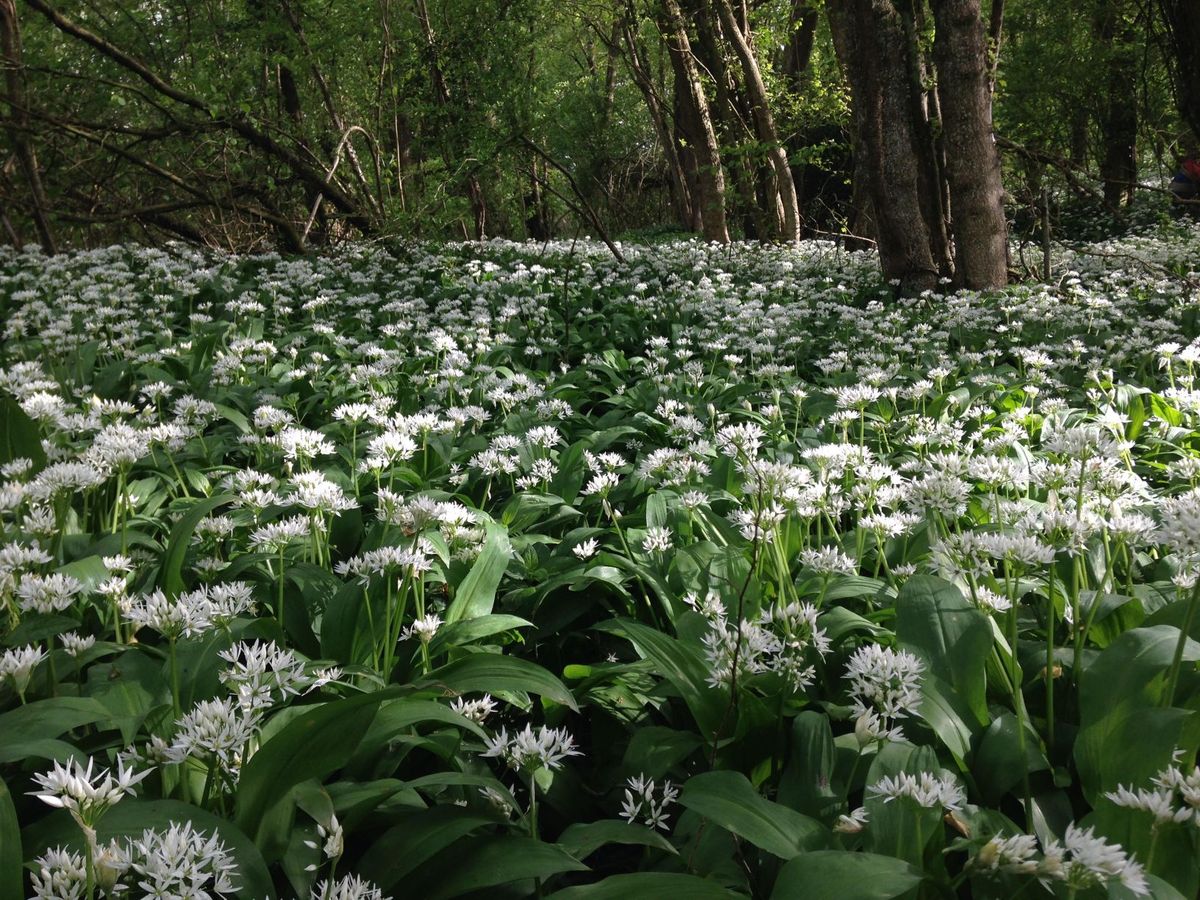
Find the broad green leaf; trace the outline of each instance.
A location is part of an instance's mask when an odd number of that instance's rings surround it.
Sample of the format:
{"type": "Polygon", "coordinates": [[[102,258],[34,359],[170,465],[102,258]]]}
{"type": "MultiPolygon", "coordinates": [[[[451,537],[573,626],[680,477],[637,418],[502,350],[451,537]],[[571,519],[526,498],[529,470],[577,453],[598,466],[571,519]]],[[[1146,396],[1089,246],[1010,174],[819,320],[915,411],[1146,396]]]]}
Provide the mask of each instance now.
{"type": "Polygon", "coordinates": [[[0,715],[0,756],[8,748],[28,742],[57,737],[75,728],[101,721],[109,717],[110,711],[102,704],[91,697],[56,697],[32,702],[0,715]]]}
{"type": "Polygon", "coordinates": [[[534,626],[528,621],[516,616],[501,614],[486,614],[478,617],[445,625],[439,628],[429,646],[430,655],[436,657],[443,652],[511,630],[534,626]]]}
{"type": "Polygon", "coordinates": [[[451,900],[462,895],[518,881],[531,881],[536,878],[545,879],[558,873],[589,870],[586,866],[555,845],[524,837],[502,835],[465,838],[445,849],[414,874],[412,889],[406,894],[426,900],[451,900]]]}
{"type": "Polygon", "coordinates": [[[35,472],[45,466],[46,456],[41,444],[41,436],[39,427],[23,410],[14,398],[6,393],[0,396],[0,464],[5,464],[19,458],[29,458],[33,463],[35,472]]]}
{"type": "Polygon", "coordinates": [[[511,548],[506,527],[490,521],[487,525],[487,535],[484,548],[455,592],[454,597],[447,608],[445,619],[447,624],[473,619],[491,613],[497,589],[506,570],[511,553],[511,548]]]}
{"type": "Polygon", "coordinates": [[[358,873],[385,891],[391,890],[408,874],[439,852],[461,838],[480,828],[497,822],[496,816],[452,805],[444,805],[403,814],[370,847],[356,865],[358,873]]]}
{"type": "Polygon", "coordinates": [[[22,843],[21,832],[11,794],[4,781],[0,778],[0,900],[22,900],[22,843]]]}
{"type": "Polygon", "coordinates": [[[1030,726],[1026,725],[1023,751],[1017,716],[1007,712],[995,718],[985,731],[974,756],[971,769],[983,798],[989,803],[998,803],[1003,796],[1021,782],[1024,774],[1050,769],[1049,763],[1041,750],[1040,739],[1030,726]]]}
{"type": "MultiPolygon", "coordinates": [[[[1180,634],[1179,629],[1167,624],[1133,629],[1118,637],[1081,673],[1079,691],[1081,722],[1084,726],[1111,713],[1122,705],[1129,704],[1135,707],[1152,707],[1161,704],[1167,670],[1172,662],[1180,634]]],[[[1188,639],[1184,653],[1184,660],[1191,663],[1200,658],[1200,644],[1188,639]]]]}
{"type": "Polygon", "coordinates": [[[494,653],[473,653],[433,671],[415,687],[441,686],[455,693],[513,691],[530,693],[540,695],[578,711],[578,706],[572,694],[561,681],[541,666],[523,659],[494,653]]]}
{"type": "Polygon", "coordinates": [[[805,851],[825,845],[829,833],[822,824],[787,807],[763,798],[743,774],[731,771],[711,771],[692,777],[684,786],[679,799],[681,805],[696,812],[735,835],[785,860],[805,851]]]}
{"type": "Polygon", "coordinates": [[[992,631],[987,617],[966,599],[953,584],[931,576],[914,576],[904,583],[896,600],[896,634],[899,643],[924,659],[931,673],[951,690],[942,692],[949,706],[956,709],[973,732],[990,720],[987,708],[985,667],[992,643],[992,631]]]}
{"type": "Polygon", "coordinates": [[[836,758],[836,750],[828,716],[808,709],[798,715],[792,721],[789,754],[779,785],[778,802],[807,815],[818,817],[824,816],[831,803],[839,801],[831,786],[836,758]]]}
{"type": "Polygon", "coordinates": [[[788,862],[780,871],[770,900],[891,900],[916,887],[923,879],[922,872],[907,863],[892,857],[869,853],[829,850],[802,853],[788,862]]]}
{"type": "Polygon", "coordinates": [[[631,642],[639,655],[651,662],[655,671],[673,685],[689,708],[702,734],[710,735],[716,731],[723,717],[728,701],[722,694],[707,683],[708,668],[698,647],[683,642],[646,625],[628,619],[619,619],[601,623],[594,628],[626,638],[631,642]]]}
{"type": "Polygon", "coordinates": [[[373,694],[325,703],[301,714],[263,744],[244,766],[239,780],[236,809],[236,823],[248,834],[259,842],[259,828],[270,807],[285,800],[294,786],[311,778],[323,778],[347,763],[376,715],[379,703],[386,699],[384,691],[373,694]]]}
{"type": "Polygon", "coordinates": [[[647,827],[622,820],[611,819],[587,823],[576,823],[569,826],[560,834],[557,844],[581,861],[602,846],[613,843],[641,845],[676,853],[674,846],[657,832],[647,827]]]}
{"type": "Polygon", "coordinates": [[[663,872],[639,872],[612,876],[593,884],[570,887],[550,894],[545,900],[731,900],[742,895],[736,894],[713,881],[686,874],[663,872]]]}
{"type": "Polygon", "coordinates": [[[184,590],[185,586],[182,575],[183,565],[190,546],[192,536],[199,522],[219,507],[236,499],[233,494],[222,494],[196,502],[188,508],[171,530],[162,564],[159,585],[168,596],[173,596],[184,590]]]}

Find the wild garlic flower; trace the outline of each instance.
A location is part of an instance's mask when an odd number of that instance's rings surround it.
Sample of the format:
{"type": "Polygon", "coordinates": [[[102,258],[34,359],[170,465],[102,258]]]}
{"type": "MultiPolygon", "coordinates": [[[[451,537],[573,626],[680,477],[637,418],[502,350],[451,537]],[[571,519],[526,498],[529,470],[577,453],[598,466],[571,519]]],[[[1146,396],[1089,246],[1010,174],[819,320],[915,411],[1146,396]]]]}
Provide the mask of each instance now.
{"type": "Polygon", "coordinates": [[[578,559],[586,561],[596,554],[598,547],[598,541],[593,537],[581,542],[572,548],[572,552],[578,559]]]}
{"type": "Polygon", "coordinates": [[[925,665],[908,651],[886,648],[876,644],[867,644],[858,648],[848,662],[846,671],[854,714],[858,717],[863,728],[870,727],[869,736],[875,739],[885,737],[892,740],[903,740],[902,728],[894,725],[892,720],[916,714],[921,703],[921,678],[925,665]]]}
{"type": "Polygon", "coordinates": [[[966,795],[953,776],[921,772],[919,776],[903,772],[893,776],[886,776],[874,784],[867,787],[867,796],[882,799],[885,803],[900,798],[909,798],[922,807],[954,811],[961,810],[966,801],[966,795]]]}
{"type": "Polygon", "coordinates": [[[82,828],[94,831],[97,823],[107,811],[124,797],[135,793],[134,787],[149,774],[150,768],[136,773],[119,762],[115,775],[109,768],[93,773],[94,760],[89,757],[86,768],[73,758],[65,765],[56,761],[50,771],[36,774],[32,777],[40,790],[31,793],[49,806],[66,809],[82,828]]]}
{"type": "Polygon", "coordinates": [[[995,873],[1023,875],[1032,875],[1038,872],[1039,866],[1037,837],[1026,834],[1017,834],[1005,838],[998,834],[981,847],[968,864],[972,870],[990,874],[995,873]]]}
{"type": "Polygon", "coordinates": [[[1067,826],[1062,846],[1055,842],[1045,847],[1043,861],[1039,868],[1039,875],[1044,878],[1060,880],[1077,889],[1106,886],[1115,880],[1136,895],[1149,895],[1149,887],[1142,867],[1117,844],[1110,844],[1104,838],[1096,836],[1092,827],[1082,829],[1073,823],[1067,826]]]}
{"type": "Polygon", "coordinates": [[[400,635],[402,640],[414,638],[427,645],[433,638],[443,623],[442,619],[435,614],[428,614],[423,617],[416,619],[411,625],[404,628],[400,635]]]}
{"type": "Polygon", "coordinates": [[[647,529],[642,539],[642,549],[647,553],[668,551],[672,546],[672,532],[670,528],[656,526],[647,529]]]}
{"type": "Polygon", "coordinates": [[[257,733],[261,717],[256,710],[243,708],[235,697],[200,701],[176,723],[176,732],[166,751],[166,758],[173,763],[180,763],[191,756],[205,762],[215,761],[229,775],[236,778],[243,760],[243,754],[249,742],[257,733]]]}
{"type": "Polygon", "coordinates": [[[72,631],[59,635],[59,639],[62,644],[64,649],[71,657],[76,658],[94,645],[97,638],[93,635],[82,636],[77,633],[72,631]]]}
{"type": "Polygon", "coordinates": [[[355,875],[348,875],[335,882],[327,881],[319,881],[312,888],[310,900],[391,900],[391,896],[385,897],[381,890],[371,883],[355,875]]]}
{"type": "Polygon", "coordinates": [[[178,594],[175,598],[168,598],[161,590],[157,589],[149,594],[138,594],[131,598],[122,612],[126,621],[138,628],[149,628],[169,639],[197,636],[213,627],[213,607],[204,590],[178,594]]]}
{"type": "Polygon", "coordinates": [[[220,673],[220,680],[234,693],[241,708],[248,711],[265,709],[289,697],[303,694],[312,687],[316,678],[308,672],[306,663],[289,650],[280,647],[273,642],[256,641],[252,642],[240,641],[218,655],[231,665],[220,673]]]}
{"type": "Polygon", "coordinates": [[[847,814],[839,815],[833,829],[836,833],[855,834],[862,832],[869,822],[869,814],[865,807],[858,807],[847,814]]]}
{"type": "Polygon", "coordinates": [[[60,847],[49,850],[34,860],[34,869],[31,875],[31,884],[34,898],[38,900],[83,900],[87,895],[87,865],[84,855],[60,847]]]}
{"type": "Polygon", "coordinates": [[[26,645],[25,647],[6,650],[0,657],[0,682],[9,681],[18,695],[23,697],[27,689],[34,670],[40,662],[46,659],[48,653],[42,648],[35,645],[26,645]]]}
{"type": "Polygon", "coordinates": [[[641,775],[628,778],[620,815],[630,823],[640,822],[648,827],[668,830],[668,809],[678,797],[679,789],[668,780],[663,782],[660,792],[656,798],[655,794],[658,789],[654,780],[641,775]]]}
{"type": "Polygon", "coordinates": [[[800,553],[800,561],[809,571],[815,574],[827,577],[837,574],[846,575],[855,575],[858,571],[858,567],[855,561],[836,547],[807,548],[800,553]]]}
{"type": "Polygon", "coordinates": [[[479,724],[483,724],[486,720],[497,708],[497,702],[488,694],[484,694],[481,698],[470,700],[460,697],[451,701],[451,708],[461,715],[479,724]]]}
{"type": "Polygon", "coordinates": [[[24,611],[30,611],[42,614],[52,614],[64,611],[74,603],[76,598],[85,593],[85,584],[68,574],[54,573],[46,575],[27,573],[22,577],[17,589],[18,605],[24,611]]]}
{"type": "Polygon", "coordinates": [[[310,535],[311,525],[308,516],[294,516],[289,518],[270,523],[255,530],[250,536],[250,546],[262,552],[275,554],[281,553],[291,542],[306,538],[310,535]]]}
{"type": "Polygon", "coordinates": [[[559,769],[565,757],[582,755],[575,747],[574,738],[563,728],[551,728],[541,726],[535,731],[528,723],[523,730],[509,735],[504,727],[491,738],[486,740],[482,756],[501,758],[512,770],[532,772],[542,768],[559,769]]]}
{"type": "Polygon", "coordinates": [[[1181,767],[1170,766],[1157,773],[1151,780],[1152,788],[1132,788],[1121,784],[1115,792],[1108,792],[1105,796],[1117,806],[1147,812],[1153,816],[1156,824],[1192,822],[1195,826],[1200,827],[1200,766],[1194,766],[1189,774],[1181,767]]]}
{"type": "MultiPolygon", "coordinates": [[[[344,829],[335,814],[331,814],[329,822],[316,824],[320,841],[307,840],[303,843],[311,849],[320,848],[325,859],[338,860],[344,853],[345,838],[344,829]]],[[[306,867],[307,871],[315,871],[319,868],[315,863],[306,867]]]]}
{"type": "Polygon", "coordinates": [[[194,828],[190,821],[182,824],[172,822],[165,833],[148,829],[138,838],[132,839],[129,844],[130,880],[150,898],[203,898],[230,894],[238,890],[234,880],[237,868],[235,860],[216,835],[208,836],[194,828]]]}

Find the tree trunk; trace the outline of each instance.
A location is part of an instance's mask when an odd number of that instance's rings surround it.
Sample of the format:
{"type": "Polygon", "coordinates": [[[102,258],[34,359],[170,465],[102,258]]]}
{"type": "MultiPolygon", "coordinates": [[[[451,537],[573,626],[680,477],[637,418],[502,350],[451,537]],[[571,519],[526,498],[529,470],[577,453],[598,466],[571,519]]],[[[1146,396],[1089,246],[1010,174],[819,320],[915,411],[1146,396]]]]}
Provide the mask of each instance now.
{"type": "Polygon", "coordinates": [[[1129,205],[1133,200],[1137,174],[1136,146],[1138,127],[1138,106],[1134,98],[1138,61],[1131,28],[1127,20],[1122,0],[1103,0],[1095,24],[1096,34],[1104,57],[1105,79],[1105,95],[1101,116],[1101,128],[1103,144],[1100,166],[1105,202],[1116,210],[1129,205]]]}
{"type": "Polygon", "coordinates": [[[634,11],[630,10],[621,21],[621,32],[627,52],[626,59],[632,78],[642,95],[658,140],[662,147],[666,166],[670,193],[677,220],[684,229],[695,230],[696,221],[693,217],[693,201],[686,174],[670,125],[670,118],[661,95],[656,86],[633,23],[637,21],[634,11]]]}
{"type": "Polygon", "coordinates": [[[724,243],[730,241],[726,218],[724,174],[721,165],[721,154],[703,84],[692,52],[689,38],[678,0],[663,0],[668,28],[668,45],[673,64],[681,76],[688,100],[695,114],[700,135],[697,150],[698,176],[703,233],[706,240],[724,243]]]}
{"type": "Polygon", "coordinates": [[[957,281],[970,289],[1001,287],[1007,283],[1007,227],[1003,204],[1000,159],[992,134],[992,108],[986,41],[979,0],[932,0],[936,31],[934,53],[938,74],[940,108],[954,243],[957,281]]]}
{"type": "Polygon", "coordinates": [[[939,269],[932,252],[933,234],[923,208],[920,187],[919,154],[925,152],[913,120],[916,101],[912,94],[905,25],[891,0],[828,0],[826,5],[833,28],[841,32],[855,112],[856,148],[869,172],[880,264],[886,279],[896,282],[901,293],[908,295],[937,287],[939,269]]]}
{"type": "Polygon", "coordinates": [[[1175,89],[1177,105],[1181,116],[1190,128],[1195,139],[1200,141],[1200,4],[1195,0],[1158,0],[1170,52],[1170,67],[1175,89]]]}
{"type": "MultiPolygon", "coordinates": [[[[448,109],[451,103],[451,94],[441,66],[435,37],[425,0],[414,0],[415,8],[425,46],[430,77],[439,106],[448,109]]],[[[486,198],[482,186],[475,172],[468,172],[465,179],[467,196],[471,207],[474,220],[474,236],[478,241],[486,237],[487,213],[486,198]]],[[[455,166],[456,160],[451,159],[446,162],[451,171],[455,166]]],[[[451,152],[457,152],[459,148],[454,147],[451,152]]]]}
{"type": "Polygon", "coordinates": [[[742,31],[729,0],[715,0],[727,36],[734,49],[743,72],[756,136],[760,143],[766,145],[768,157],[774,178],[774,186],[783,210],[783,239],[790,243],[798,243],[801,237],[802,219],[793,178],[785,150],[781,142],[769,105],[765,85],[750,40],[750,33],[742,31]]]}
{"type": "Polygon", "coordinates": [[[5,66],[5,79],[10,123],[9,134],[12,145],[31,194],[31,215],[43,250],[48,254],[56,253],[56,244],[48,219],[49,204],[43,186],[34,147],[29,136],[21,42],[15,0],[0,0],[0,44],[5,66]]]}

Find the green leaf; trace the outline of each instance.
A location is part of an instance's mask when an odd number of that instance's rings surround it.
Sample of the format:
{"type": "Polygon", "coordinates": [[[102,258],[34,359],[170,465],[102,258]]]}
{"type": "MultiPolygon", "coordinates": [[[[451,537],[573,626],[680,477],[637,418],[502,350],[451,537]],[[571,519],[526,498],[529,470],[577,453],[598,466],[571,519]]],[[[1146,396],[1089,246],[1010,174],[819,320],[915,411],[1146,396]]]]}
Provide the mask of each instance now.
{"type": "Polygon", "coordinates": [[[973,731],[989,722],[986,697],[986,662],[992,645],[992,631],[987,617],[962,596],[957,587],[941,579],[930,576],[914,576],[904,583],[896,600],[896,634],[899,643],[926,660],[930,673],[951,689],[941,691],[949,705],[957,710],[973,731]]]}
{"type": "Polygon", "coordinates": [[[1025,774],[1049,769],[1049,763],[1040,748],[1040,739],[1030,726],[1026,726],[1023,752],[1017,717],[1012,713],[1006,712],[995,719],[984,733],[974,757],[971,769],[982,796],[990,804],[998,803],[1005,793],[1021,782],[1025,774]]]}
{"type": "Polygon", "coordinates": [[[557,843],[570,854],[578,859],[583,860],[602,846],[613,843],[639,845],[661,849],[673,854],[677,852],[674,846],[657,832],[647,827],[622,820],[611,819],[587,823],[576,823],[567,827],[559,837],[557,843]]]}
{"type": "Polygon", "coordinates": [[[174,596],[185,589],[182,573],[184,561],[190,546],[193,533],[199,522],[217,508],[236,499],[233,494],[221,494],[195,503],[185,512],[172,529],[168,540],[160,574],[159,586],[170,596],[174,596]]]}
{"type": "Polygon", "coordinates": [[[803,853],[795,857],[781,869],[770,900],[891,900],[915,888],[924,878],[920,871],[902,860],[878,854],[829,850],[803,853]]]}
{"type": "Polygon", "coordinates": [[[11,761],[20,757],[8,754],[22,744],[57,737],[77,727],[101,721],[111,716],[109,710],[101,703],[91,697],[57,697],[32,702],[0,715],[0,761],[11,761]]]}
{"type": "Polygon", "coordinates": [[[523,659],[492,653],[473,653],[434,670],[415,687],[441,686],[455,693],[511,691],[524,692],[541,695],[578,711],[578,706],[572,694],[561,681],[541,666],[523,659]]]}
{"type": "Polygon", "coordinates": [[[236,823],[257,842],[261,841],[260,826],[268,811],[277,803],[286,801],[288,793],[296,785],[311,778],[323,778],[347,763],[375,717],[379,703],[386,698],[385,692],[325,703],[301,714],[263,744],[244,766],[240,777],[237,796],[236,823]]]}
{"type": "Polygon", "coordinates": [[[593,884],[570,887],[549,895],[545,900],[728,900],[740,896],[712,881],[686,874],[662,872],[641,872],[611,876],[593,884]]]}
{"type": "Polygon", "coordinates": [[[21,408],[18,402],[11,395],[0,395],[0,464],[5,464],[19,458],[27,458],[33,461],[35,472],[45,466],[46,458],[41,443],[40,427],[21,408]]]}
{"type": "Polygon", "coordinates": [[[544,879],[558,873],[574,871],[588,871],[588,867],[556,846],[526,837],[508,836],[483,836],[461,840],[444,850],[422,867],[407,895],[428,900],[446,900],[495,886],[538,878],[544,879]]]}
{"type": "Polygon", "coordinates": [[[446,625],[439,628],[429,646],[430,655],[434,657],[447,650],[469,644],[487,637],[524,627],[533,627],[532,623],[519,617],[505,614],[486,614],[478,617],[446,625]]]}
{"type": "Polygon", "coordinates": [[[407,875],[446,847],[479,828],[497,822],[495,816],[452,805],[443,805],[402,815],[396,824],[383,833],[371,846],[356,865],[358,873],[385,891],[391,890],[407,875]]]}
{"type": "Polygon", "coordinates": [[[22,842],[20,828],[11,794],[4,781],[0,778],[0,900],[22,900],[22,842]]]}
{"type": "Polygon", "coordinates": [[[618,635],[630,641],[640,656],[651,662],[656,673],[667,679],[675,688],[686,703],[702,734],[712,734],[717,730],[723,717],[727,702],[722,693],[707,684],[708,668],[698,647],[683,642],[646,625],[630,620],[620,619],[607,621],[594,626],[598,630],[618,635]]]}
{"type": "Polygon", "coordinates": [[[491,613],[499,584],[507,567],[511,552],[507,529],[495,522],[488,522],[487,535],[484,548],[459,586],[447,609],[445,619],[447,624],[476,618],[491,613]]]}
{"type": "Polygon", "coordinates": [[[783,859],[789,859],[806,850],[825,845],[828,835],[827,829],[822,824],[783,805],[769,801],[759,795],[745,776],[734,771],[711,771],[692,777],[684,786],[678,803],[707,818],[728,831],[783,859]]]}
{"type": "Polygon", "coordinates": [[[831,804],[840,800],[831,787],[836,757],[836,750],[828,716],[811,710],[806,710],[797,715],[792,723],[789,756],[780,781],[778,800],[782,804],[805,814],[817,817],[824,816],[831,804]]]}

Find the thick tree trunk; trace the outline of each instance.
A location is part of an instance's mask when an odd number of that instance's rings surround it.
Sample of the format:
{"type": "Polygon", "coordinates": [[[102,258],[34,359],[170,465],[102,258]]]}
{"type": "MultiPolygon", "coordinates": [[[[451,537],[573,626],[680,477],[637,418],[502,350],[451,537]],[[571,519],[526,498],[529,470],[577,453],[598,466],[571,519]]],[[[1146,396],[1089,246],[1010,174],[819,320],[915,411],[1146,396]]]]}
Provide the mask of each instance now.
{"type": "Polygon", "coordinates": [[[56,244],[48,219],[49,203],[42,183],[35,150],[29,135],[24,80],[24,72],[19,27],[14,0],[0,0],[0,46],[5,68],[5,82],[9,111],[9,136],[18,161],[29,188],[31,197],[31,216],[43,250],[50,255],[56,253],[56,244]]]}
{"type": "Polygon", "coordinates": [[[1099,164],[1106,204],[1115,209],[1129,205],[1133,200],[1137,174],[1136,146],[1138,127],[1138,106],[1132,94],[1137,77],[1138,57],[1121,0],[1103,0],[1095,22],[1096,34],[1104,54],[1105,76],[1105,95],[1101,117],[1103,148],[1099,164]]]}
{"type": "Polygon", "coordinates": [[[1181,116],[1190,128],[1195,139],[1200,140],[1200,4],[1195,0],[1158,0],[1171,52],[1171,70],[1175,88],[1176,100],[1181,116]]]}
{"type": "MultiPolygon", "coordinates": [[[[449,109],[451,102],[451,94],[441,66],[434,32],[425,0],[414,0],[414,5],[425,46],[430,77],[439,106],[449,109]]],[[[466,191],[474,219],[474,235],[477,240],[486,238],[487,216],[486,198],[482,185],[474,172],[468,172],[465,178],[466,191]]],[[[447,161],[449,168],[454,169],[458,161],[452,159],[447,161]]]]}
{"type": "Polygon", "coordinates": [[[1003,204],[1000,159],[992,134],[992,108],[986,41],[979,0],[932,0],[936,31],[934,53],[938,74],[939,96],[956,263],[956,280],[966,287],[976,289],[1000,287],[1007,283],[1007,227],[1003,204]]]}
{"type": "Polygon", "coordinates": [[[626,50],[626,59],[630,73],[643,98],[658,140],[663,149],[671,198],[677,221],[686,229],[695,231],[697,222],[693,216],[693,201],[686,174],[670,125],[670,117],[662,97],[655,84],[652,71],[645,59],[643,48],[631,22],[636,22],[635,13],[631,10],[621,21],[621,32],[626,50]]]}
{"type": "Polygon", "coordinates": [[[734,49],[743,73],[756,137],[761,144],[765,145],[774,180],[774,187],[782,207],[783,217],[782,239],[791,243],[799,243],[803,223],[795,186],[785,150],[781,142],[769,104],[764,81],[750,41],[750,33],[742,30],[729,0],[715,0],[726,35],[734,49]]]}
{"type": "Polygon", "coordinates": [[[936,288],[940,270],[932,252],[933,234],[925,216],[920,195],[919,153],[924,152],[913,119],[914,106],[904,24],[892,0],[828,0],[826,7],[835,30],[841,32],[855,112],[856,148],[869,172],[878,249],[884,277],[896,283],[902,295],[936,288]]]}
{"type": "Polygon", "coordinates": [[[662,0],[668,27],[667,39],[672,61],[681,75],[700,132],[697,150],[698,176],[703,233],[706,240],[724,243],[730,241],[726,218],[724,174],[721,165],[721,154],[703,84],[692,52],[689,38],[678,0],[662,0]]]}

